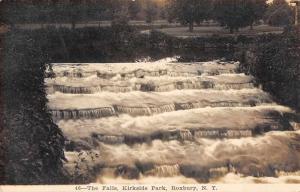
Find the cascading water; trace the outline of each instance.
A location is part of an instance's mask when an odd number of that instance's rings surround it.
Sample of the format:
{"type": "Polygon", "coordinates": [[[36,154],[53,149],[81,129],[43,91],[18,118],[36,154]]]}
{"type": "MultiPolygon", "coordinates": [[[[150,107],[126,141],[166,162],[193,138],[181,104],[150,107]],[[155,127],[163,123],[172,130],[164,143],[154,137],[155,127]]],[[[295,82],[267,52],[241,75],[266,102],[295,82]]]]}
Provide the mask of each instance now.
{"type": "Polygon", "coordinates": [[[49,95],[49,105],[55,117],[59,119],[74,119],[87,117],[92,118],[106,117],[124,113],[136,116],[152,115],[154,114],[182,110],[187,110],[196,108],[213,107],[226,107],[249,106],[254,106],[273,103],[270,96],[260,90],[256,89],[230,90],[219,90],[204,89],[202,90],[184,90],[186,91],[177,90],[169,92],[150,93],[146,92],[136,92],[116,93],[106,92],[95,94],[84,95],[78,94],[65,94],[57,93],[49,95]]]}
{"type": "Polygon", "coordinates": [[[148,175],[160,177],[170,177],[180,175],[180,167],[177,163],[176,165],[166,165],[156,166],[152,169],[146,172],[145,171],[145,175],[148,175]]]}
{"type": "Polygon", "coordinates": [[[170,76],[152,77],[148,77],[138,78],[134,77],[130,79],[114,79],[110,80],[98,78],[97,76],[92,76],[83,80],[80,78],[76,78],[58,77],[54,79],[49,79],[47,83],[54,91],[63,93],[80,94],[89,94],[103,92],[129,92],[133,91],[154,92],[166,92],[175,90],[190,89],[215,89],[219,90],[236,89],[238,90],[248,88],[250,89],[254,87],[253,79],[251,77],[241,74],[222,74],[224,75],[210,76],[182,77],[183,76],[168,77],[170,76]]]}
{"type": "Polygon", "coordinates": [[[103,183],[129,182],[138,180],[142,183],[161,182],[164,178],[173,183],[217,182],[224,183],[234,180],[246,180],[250,183],[260,180],[264,182],[281,182],[300,181],[299,175],[300,165],[300,146],[299,117],[289,108],[276,104],[270,95],[255,87],[255,79],[250,76],[235,73],[238,63],[216,61],[200,63],[180,63],[163,60],[159,62],[100,64],[53,64],[50,72],[52,77],[45,80],[48,90],[49,107],[55,121],[62,130],[68,140],[66,148],[66,155],[69,161],[65,166],[66,171],[72,175],[80,170],[80,174],[88,175],[91,170],[96,176],[93,181],[103,183]]]}

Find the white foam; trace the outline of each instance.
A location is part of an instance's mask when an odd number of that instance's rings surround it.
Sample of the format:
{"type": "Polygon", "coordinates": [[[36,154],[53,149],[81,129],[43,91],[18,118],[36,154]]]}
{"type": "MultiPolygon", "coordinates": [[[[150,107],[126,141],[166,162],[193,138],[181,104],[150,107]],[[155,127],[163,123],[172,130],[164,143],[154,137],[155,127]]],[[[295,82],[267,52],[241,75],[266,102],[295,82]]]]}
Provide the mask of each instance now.
{"type": "Polygon", "coordinates": [[[175,57],[155,62],[125,63],[91,64],[52,64],[55,79],[45,79],[46,84],[52,91],[48,96],[50,109],[59,116],[68,116],[74,120],[62,120],[57,123],[67,138],[73,142],[66,146],[82,152],[65,152],[69,162],[65,164],[65,168],[71,172],[79,161],[83,169],[83,174],[87,174],[95,167],[103,166],[102,172],[95,178],[95,182],[106,183],[196,183],[202,177],[218,183],[287,183],[299,181],[298,169],[300,171],[299,131],[272,131],[253,137],[251,130],[266,126],[272,130],[282,130],[282,126],[288,126],[288,122],[282,121],[282,114],[293,112],[291,109],[274,104],[270,95],[259,89],[253,88],[254,78],[243,74],[234,74],[239,63],[228,63],[219,61],[190,63],[181,63],[175,62],[175,57]],[[123,168],[141,179],[126,180],[127,175],[121,177],[123,168]],[[218,130],[230,130],[229,137],[218,137],[218,130]],[[150,169],[141,173],[141,167],[150,165],[150,169]],[[171,133],[160,137],[147,137],[154,134],[164,134],[171,133]],[[65,94],[54,91],[81,93],[86,94],[65,94]],[[113,172],[121,166],[121,175],[113,172]],[[179,138],[172,138],[174,130],[179,138]],[[278,178],[264,177],[277,174],[278,178]],[[140,141],[131,142],[136,136],[140,141]],[[162,91],[160,92],[142,92],[138,90],[147,91],[162,91]],[[206,82],[212,83],[206,86],[201,84],[206,82]],[[213,138],[202,138],[206,136],[215,136],[213,138]],[[241,138],[229,138],[236,135],[241,138]],[[95,117],[100,119],[86,119],[95,117]],[[53,86],[62,86],[57,89],[53,86]],[[96,158],[95,153],[101,156],[96,158]],[[83,157],[86,161],[80,161],[83,157]],[[143,83],[145,88],[141,88],[143,83]],[[197,180],[187,178],[192,177],[197,180]]]}
{"type": "Polygon", "coordinates": [[[131,179],[133,180],[126,179],[119,177],[118,178],[102,177],[99,176],[95,182],[95,183],[108,184],[180,184],[195,184],[199,183],[194,179],[190,178],[187,178],[183,176],[165,177],[142,177],[138,179],[131,179]]]}
{"type": "MultiPolygon", "coordinates": [[[[106,184],[168,184],[172,185],[177,184],[199,184],[199,182],[194,179],[185,177],[184,176],[164,177],[144,177],[144,176],[138,179],[131,179],[133,180],[125,179],[120,177],[116,178],[106,177],[98,177],[95,183],[106,184]]],[[[214,180],[210,183],[219,184],[295,184],[300,183],[300,176],[291,176],[285,177],[287,176],[275,178],[277,177],[246,177],[240,174],[239,174],[230,173],[218,180],[214,180]]]]}
{"type": "Polygon", "coordinates": [[[240,174],[239,174],[230,173],[225,176],[224,177],[217,180],[213,181],[213,183],[220,184],[285,184],[300,183],[300,176],[294,175],[296,176],[290,176],[270,177],[258,177],[244,176],[240,174]]]}
{"type": "Polygon", "coordinates": [[[56,64],[52,64],[52,69],[54,73],[59,76],[63,76],[67,73],[72,74],[84,74],[80,76],[89,76],[94,75],[98,73],[109,74],[114,74],[114,76],[117,74],[134,73],[138,70],[142,70],[150,72],[165,70],[169,71],[169,73],[175,72],[175,74],[184,73],[197,75],[199,70],[202,73],[211,73],[215,74],[222,73],[232,73],[237,68],[237,64],[231,64],[227,63],[223,65],[218,64],[216,61],[209,62],[187,63],[172,63],[163,60],[158,62],[150,62],[128,63],[92,63],[94,64],[88,63],[84,63],[78,64],[72,63],[56,64]]]}
{"type": "MultiPolygon", "coordinates": [[[[212,178],[211,182],[230,183],[237,179],[242,179],[238,182],[257,182],[261,179],[270,182],[279,182],[283,181],[272,177],[268,178],[264,177],[258,178],[254,181],[255,177],[245,177],[241,175],[250,176],[260,173],[260,175],[267,174],[271,165],[278,170],[300,170],[300,152],[289,143],[296,143],[300,136],[300,132],[282,132],[279,134],[271,132],[263,136],[252,138],[230,139],[219,140],[199,139],[195,142],[185,141],[187,142],[171,141],[165,142],[158,140],[154,141],[150,144],[138,144],[131,146],[125,145],[111,146],[113,145],[101,144],[96,150],[100,155],[99,159],[90,160],[88,156],[84,156],[87,164],[95,165],[99,163],[105,164],[105,167],[111,168],[126,164],[128,167],[135,167],[136,162],[147,163],[152,163],[156,166],[161,167],[166,167],[180,176],[179,172],[172,168],[180,165],[180,174],[188,176],[188,170],[191,169],[195,171],[199,170],[201,174],[201,168],[206,167],[213,171],[226,174],[226,170],[220,168],[227,167],[229,161],[232,167],[231,171],[236,172],[243,175],[229,174],[223,177],[221,174],[212,178]],[[211,148],[212,144],[217,145],[217,147],[211,148]]],[[[76,152],[66,153],[70,165],[77,161],[76,152]]],[[[291,174],[287,176],[280,176],[280,178],[296,178],[300,176],[291,174]]],[[[100,174],[101,179],[106,179],[104,174],[100,174]]],[[[156,174],[160,174],[161,170],[158,168],[156,174]]],[[[143,174],[140,182],[143,182],[144,177],[143,174]]],[[[154,167],[153,171],[157,170],[154,167]]]]}
{"type": "Polygon", "coordinates": [[[54,94],[48,95],[49,102],[48,104],[51,109],[87,109],[103,107],[109,107],[114,105],[138,107],[157,106],[176,103],[195,103],[204,101],[211,102],[232,102],[243,103],[251,101],[256,101],[259,103],[270,102],[271,100],[270,96],[262,91],[258,89],[244,89],[242,90],[178,90],[167,92],[158,92],[160,93],[153,92],[149,93],[143,92],[131,92],[121,93],[103,92],[95,94],[86,95],[76,94],[62,94],[57,92],[54,94]]]}
{"type": "Polygon", "coordinates": [[[80,93],[80,89],[85,93],[92,93],[104,91],[120,92],[133,91],[137,91],[142,90],[141,85],[151,85],[154,89],[150,91],[171,91],[177,89],[202,89],[207,88],[228,89],[232,89],[253,88],[253,83],[252,85],[253,78],[244,74],[221,74],[223,75],[209,76],[185,77],[171,77],[166,75],[157,77],[150,77],[138,78],[134,77],[130,79],[115,78],[110,80],[98,78],[97,76],[92,76],[84,78],[57,77],[53,79],[46,79],[45,82],[48,87],[53,86],[55,90],[64,92],[69,93],[80,93]]]}
{"type": "Polygon", "coordinates": [[[121,164],[124,162],[129,165],[133,165],[136,161],[145,162],[152,162],[158,165],[189,164],[203,166],[212,166],[218,162],[223,162],[224,165],[228,159],[233,162],[240,163],[242,167],[248,167],[250,162],[259,167],[271,165],[275,167],[290,167],[298,166],[298,170],[300,167],[300,153],[289,145],[291,141],[296,142],[299,137],[299,133],[282,133],[278,135],[271,132],[264,136],[253,138],[228,139],[222,140],[199,139],[197,143],[187,141],[183,143],[176,141],[163,142],[159,140],[155,140],[150,144],[137,144],[131,147],[127,145],[122,145],[114,146],[102,144],[99,148],[103,158],[103,162],[113,165],[121,164]],[[213,141],[215,142],[214,147],[211,147],[213,141]]]}
{"type": "Polygon", "coordinates": [[[154,115],[150,116],[134,117],[127,115],[121,115],[118,117],[110,117],[101,119],[87,120],[63,120],[58,122],[59,127],[62,129],[66,136],[72,139],[76,139],[90,137],[92,133],[108,135],[120,135],[139,136],[148,135],[160,131],[182,130],[197,129],[223,129],[221,128],[236,130],[252,130],[259,125],[274,124],[278,123],[276,119],[272,119],[268,114],[268,112],[276,111],[281,112],[290,112],[289,108],[273,105],[270,106],[248,107],[218,108],[211,108],[195,109],[183,111],[178,111],[154,115]]]}

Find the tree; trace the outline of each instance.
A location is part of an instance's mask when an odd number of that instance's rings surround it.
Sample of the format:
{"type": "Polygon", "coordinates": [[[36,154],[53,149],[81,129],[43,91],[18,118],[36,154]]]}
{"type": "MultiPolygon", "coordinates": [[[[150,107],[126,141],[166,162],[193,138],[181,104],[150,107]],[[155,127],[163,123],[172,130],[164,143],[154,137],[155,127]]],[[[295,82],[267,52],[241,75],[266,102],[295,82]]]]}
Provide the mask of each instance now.
{"type": "Polygon", "coordinates": [[[70,0],[70,3],[68,5],[69,8],[67,9],[69,20],[71,23],[72,30],[73,28],[74,30],[76,26],[76,22],[80,19],[81,12],[80,7],[81,7],[80,3],[81,5],[81,0],[70,0]]]}
{"type": "Polygon", "coordinates": [[[167,15],[166,16],[169,23],[172,23],[176,17],[176,10],[174,5],[176,5],[171,1],[173,0],[167,0],[167,2],[165,6],[165,10],[167,15]]]}
{"type": "Polygon", "coordinates": [[[165,8],[161,8],[159,17],[162,19],[166,19],[166,12],[165,8]]]}
{"type": "Polygon", "coordinates": [[[293,17],[293,13],[292,9],[285,0],[274,0],[273,3],[271,3],[267,9],[266,14],[265,12],[264,18],[265,22],[271,25],[276,26],[281,26],[288,25],[292,23],[294,18],[293,17]]]}
{"type": "Polygon", "coordinates": [[[127,10],[124,8],[114,14],[114,16],[112,22],[112,26],[120,26],[127,25],[129,21],[128,14],[127,10]]]}
{"type": "Polygon", "coordinates": [[[189,26],[189,32],[193,32],[195,22],[199,23],[209,18],[211,11],[211,0],[170,0],[167,5],[168,19],[170,21],[174,19],[176,19],[182,24],[188,24],[189,26]]]}
{"type": "Polygon", "coordinates": [[[146,22],[148,23],[152,23],[153,19],[156,17],[157,13],[157,6],[155,2],[149,0],[149,1],[146,2],[146,7],[145,11],[146,15],[146,22]]]}
{"type": "Polygon", "coordinates": [[[234,31],[235,29],[237,32],[239,28],[248,26],[252,26],[254,22],[262,17],[262,13],[263,13],[266,7],[266,0],[215,0],[214,5],[214,10],[215,18],[221,25],[226,27],[229,28],[231,33],[235,32],[234,31]]]}
{"type": "Polygon", "coordinates": [[[266,13],[267,5],[267,0],[248,0],[246,8],[249,21],[249,23],[252,30],[253,26],[253,23],[263,18],[265,11],[266,13]]]}
{"type": "Polygon", "coordinates": [[[141,10],[141,5],[139,1],[135,0],[136,1],[130,1],[128,6],[128,10],[130,18],[131,19],[136,19],[138,14],[141,10]]]}

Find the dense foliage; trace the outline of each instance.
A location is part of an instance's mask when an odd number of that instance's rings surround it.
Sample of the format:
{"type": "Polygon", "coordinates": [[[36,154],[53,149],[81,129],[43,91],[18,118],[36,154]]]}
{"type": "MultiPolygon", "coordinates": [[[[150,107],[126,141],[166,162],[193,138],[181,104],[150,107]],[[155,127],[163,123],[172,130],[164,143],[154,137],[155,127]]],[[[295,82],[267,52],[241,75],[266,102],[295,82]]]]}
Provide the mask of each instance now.
{"type": "Polygon", "coordinates": [[[254,23],[259,22],[263,18],[266,23],[277,26],[287,25],[293,23],[293,10],[285,0],[275,0],[270,4],[266,4],[267,0],[167,0],[163,1],[159,0],[74,0],[67,1],[59,0],[41,0],[37,1],[33,0],[16,1],[8,0],[0,1],[1,16],[0,21],[13,25],[23,23],[37,23],[41,24],[50,23],[67,23],[72,24],[72,28],[75,28],[76,24],[88,22],[102,24],[98,21],[111,21],[120,20],[124,21],[133,20],[143,20],[150,24],[157,19],[163,19],[167,18],[169,22],[177,21],[183,25],[188,25],[192,33],[195,23],[199,24],[204,21],[211,20],[217,21],[221,25],[229,29],[232,33],[240,28],[248,26],[252,27],[254,23]]]}
{"type": "Polygon", "coordinates": [[[215,18],[221,25],[226,27],[229,28],[231,33],[233,33],[235,29],[236,31],[240,28],[248,26],[252,26],[254,22],[262,18],[265,10],[267,6],[266,1],[267,0],[215,0],[214,3],[214,12],[215,18]]]}
{"type": "Polygon", "coordinates": [[[240,36],[236,37],[230,36],[219,36],[192,38],[181,39],[167,35],[157,31],[153,31],[149,34],[142,34],[137,30],[127,25],[120,24],[116,24],[111,27],[93,28],[79,28],[74,30],[63,28],[59,29],[53,28],[48,28],[31,31],[22,30],[19,32],[30,36],[40,43],[39,47],[42,53],[47,53],[50,62],[133,62],[142,58],[149,56],[154,59],[159,59],[168,56],[181,55],[185,55],[190,53],[200,55],[198,60],[205,59],[203,60],[215,59],[215,57],[208,57],[208,55],[216,55],[213,53],[218,52],[219,57],[226,57],[228,52],[233,52],[235,47],[237,47],[239,43],[248,44],[254,39],[250,37],[240,36]],[[203,59],[201,55],[205,56],[203,59]]]}
{"type": "Polygon", "coordinates": [[[242,70],[252,74],[259,79],[264,88],[265,89],[277,97],[278,101],[282,102],[300,110],[300,46],[300,34],[299,29],[288,29],[285,33],[279,36],[275,35],[266,35],[258,37],[254,46],[245,53],[242,65],[242,70]]]}
{"type": "Polygon", "coordinates": [[[211,14],[212,1],[210,0],[169,0],[168,3],[168,7],[169,17],[174,17],[169,20],[176,19],[181,23],[184,24],[188,24],[190,32],[193,32],[193,29],[194,23],[199,23],[209,18],[211,14]]]}
{"type": "Polygon", "coordinates": [[[55,183],[64,182],[63,176],[62,163],[64,157],[63,149],[64,145],[64,138],[61,131],[52,121],[51,116],[47,110],[46,103],[47,101],[44,86],[45,68],[45,64],[49,59],[47,53],[41,52],[41,42],[26,34],[15,32],[7,34],[5,40],[3,76],[2,82],[3,94],[4,105],[3,103],[4,121],[4,134],[3,145],[5,150],[4,155],[1,160],[5,162],[5,179],[0,182],[11,184],[24,184],[55,183]]]}
{"type": "Polygon", "coordinates": [[[223,26],[229,28],[232,33],[240,28],[248,26],[252,26],[255,22],[262,18],[267,7],[266,0],[216,0],[212,1],[208,0],[169,0],[166,6],[168,14],[168,19],[170,22],[176,19],[183,24],[189,24],[189,29],[192,33],[194,23],[201,23],[202,21],[212,19],[217,21],[223,26]]]}
{"type": "Polygon", "coordinates": [[[294,21],[294,14],[292,9],[285,0],[274,0],[269,6],[264,16],[264,20],[269,24],[275,26],[284,26],[292,24],[294,21]]]}
{"type": "Polygon", "coordinates": [[[150,1],[149,0],[146,4],[145,12],[146,14],[146,22],[148,23],[152,23],[157,14],[157,6],[154,2],[150,1]]]}
{"type": "MultiPolygon", "coordinates": [[[[158,3],[160,0],[134,0],[136,1],[128,0],[72,0],[68,1],[58,0],[49,0],[29,1],[31,0],[20,1],[4,0],[0,2],[0,6],[5,8],[1,13],[1,18],[7,23],[13,24],[20,23],[71,23],[75,24],[80,22],[95,21],[114,20],[121,12],[123,17],[127,17],[136,20],[147,20],[149,16],[149,10],[158,13],[163,9],[162,3],[158,3]]],[[[152,19],[157,18],[155,14],[151,14],[152,19]]]]}
{"type": "Polygon", "coordinates": [[[139,1],[130,1],[128,7],[128,14],[129,12],[130,19],[136,19],[138,14],[141,10],[142,9],[141,4],[139,1]]]}
{"type": "Polygon", "coordinates": [[[53,1],[51,4],[43,2],[32,4],[34,3],[19,3],[16,1],[8,2],[3,5],[5,8],[2,14],[5,19],[7,23],[13,24],[18,23],[61,23],[80,22],[90,20],[100,20],[111,19],[113,16],[113,14],[121,9],[121,5],[120,5],[115,1],[98,0],[97,2],[93,2],[86,4],[81,4],[79,0],[75,0],[68,3],[53,1]]]}

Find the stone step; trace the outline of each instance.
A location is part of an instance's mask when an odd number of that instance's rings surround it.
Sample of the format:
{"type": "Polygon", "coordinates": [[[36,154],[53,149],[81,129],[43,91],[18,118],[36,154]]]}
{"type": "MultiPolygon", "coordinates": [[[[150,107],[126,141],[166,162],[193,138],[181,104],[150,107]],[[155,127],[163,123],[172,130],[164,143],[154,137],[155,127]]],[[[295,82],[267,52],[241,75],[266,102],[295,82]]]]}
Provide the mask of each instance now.
{"type": "Polygon", "coordinates": [[[49,102],[48,105],[55,118],[62,119],[94,118],[98,118],[117,115],[125,113],[134,116],[141,116],[167,112],[197,108],[210,107],[227,107],[250,106],[254,106],[268,103],[272,103],[272,99],[269,95],[258,89],[245,89],[241,90],[179,90],[168,92],[153,92],[149,93],[143,92],[136,92],[118,93],[104,92],[97,94],[84,95],[74,94],[61,94],[59,93],[48,95],[49,102]]]}
{"type": "Polygon", "coordinates": [[[274,105],[268,106],[246,107],[204,108],[172,112],[141,117],[134,117],[126,115],[121,115],[118,117],[111,117],[107,118],[90,120],[86,119],[80,120],[62,120],[57,123],[64,133],[66,137],[74,142],[79,141],[84,149],[93,149],[93,143],[125,144],[132,145],[138,143],[147,143],[157,139],[166,141],[171,140],[183,141],[188,140],[193,141],[199,138],[211,138],[215,139],[226,138],[235,138],[250,137],[262,134],[271,131],[276,131],[293,130],[294,128],[287,118],[285,118],[285,114],[290,113],[290,109],[282,106],[274,105]]]}
{"type": "Polygon", "coordinates": [[[209,76],[187,77],[169,77],[165,76],[155,77],[141,78],[143,79],[135,78],[127,80],[116,80],[114,81],[110,80],[100,79],[96,77],[88,78],[72,78],[60,77],[52,79],[46,79],[46,85],[48,86],[49,94],[57,91],[62,93],[83,94],[89,94],[106,91],[113,92],[128,92],[132,91],[157,92],[163,92],[176,90],[189,89],[237,89],[254,88],[254,81],[252,77],[241,74],[222,74],[224,75],[209,76]]]}
{"type": "Polygon", "coordinates": [[[166,177],[173,175],[182,175],[189,178],[193,178],[198,181],[205,182],[221,177],[231,172],[246,176],[263,177],[276,177],[280,174],[293,172],[300,169],[300,155],[299,146],[300,132],[271,132],[259,137],[249,138],[214,140],[206,139],[198,139],[195,141],[164,141],[156,140],[150,143],[137,144],[132,146],[124,145],[117,145],[100,144],[91,151],[83,152],[68,152],[66,154],[69,161],[66,167],[71,173],[74,169],[74,165],[79,164],[79,167],[94,166],[100,167],[98,177],[107,177],[106,172],[111,172],[115,178],[120,177],[127,179],[138,179],[143,176],[166,177]],[[98,153],[98,158],[92,153],[98,153]],[[84,161],[78,161],[84,157],[84,161]]]}
{"type": "Polygon", "coordinates": [[[90,64],[92,63],[84,64],[86,63],[78,64],[71,63],[65,64],[52,64],[48,71],[48,76],[53,77],[86,77],[96,75],[100,78],[107,79],[118,78],[125,79],[129,79],[134,77],[141,78],[148,76],[160,76],[164,75],[171,76],[198,76],[202,74],[216,75],[226,73],[235,73],[239,63],[223,63],[221,64],[216,61],[210,62],[186,63],[153,62],[139,63],[96,63],[90,64]]]}

